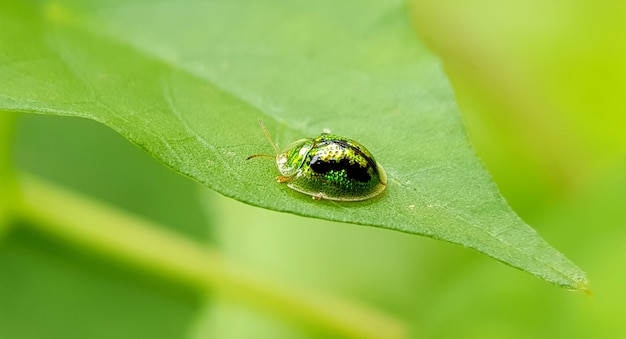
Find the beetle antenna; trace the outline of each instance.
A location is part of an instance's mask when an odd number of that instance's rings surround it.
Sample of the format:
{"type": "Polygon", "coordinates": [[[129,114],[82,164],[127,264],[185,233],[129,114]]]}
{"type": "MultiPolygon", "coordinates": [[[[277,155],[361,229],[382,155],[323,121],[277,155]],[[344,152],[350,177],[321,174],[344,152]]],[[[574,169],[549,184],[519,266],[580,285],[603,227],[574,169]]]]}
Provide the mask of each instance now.
{"type": "MultiPolygon", "coordinates": [[[[272,146],[277,154],[280,152],[274,143],[269,132],[266,128],[260,117],[258,120],[258,121],[266,136],[272,146]]],[[[256,155],[259,156],[263,156],[261,155],[256,155]]],[[[253,157],[257,157],[255,156],[250,156],[253,157]]]]}
{"type": "Polygon", "coordinates": [[[270,158],[274,158],[274,156],[273,155],[263,154],[254,154],[256,155],[252,155],[246,158],[246,160],[249,160],[255,158],[261,157],[270,158]]]}

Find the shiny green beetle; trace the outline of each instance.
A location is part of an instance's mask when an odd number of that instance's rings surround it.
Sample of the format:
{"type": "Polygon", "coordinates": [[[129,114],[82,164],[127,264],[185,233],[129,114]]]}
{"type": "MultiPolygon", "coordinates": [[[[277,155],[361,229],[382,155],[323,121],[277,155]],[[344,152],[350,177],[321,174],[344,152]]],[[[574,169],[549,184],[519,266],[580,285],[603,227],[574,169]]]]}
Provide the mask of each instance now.
{"type": "MultiPolygon", "coordinates": [[[[326,133],[314,138],[298,140],[289,145],[283,152],[279,151],[260,118],[259,123],[269,141],[276,153],[276,164],[280,175],[275,179],[281,183],[286,183],[289,188],[308,195],[317,200],[325,199],[339,201],[359,201],[369,199],[383,192],[387,184],[386,174],[381,165],[376,162],[370,152],[362,145],[350,139],[326,133]]],[[[259,157],[274,157],[270,155],[258,154],[248,157],[247,159],[259,157]]]]}

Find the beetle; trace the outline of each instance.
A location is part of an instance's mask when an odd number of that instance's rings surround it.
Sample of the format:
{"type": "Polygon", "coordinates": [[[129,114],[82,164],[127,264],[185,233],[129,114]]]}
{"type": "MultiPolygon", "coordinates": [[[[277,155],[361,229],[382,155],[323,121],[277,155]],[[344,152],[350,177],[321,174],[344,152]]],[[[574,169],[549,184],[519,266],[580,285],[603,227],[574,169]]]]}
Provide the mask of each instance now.
{"type": "MultiPolygon", "coordinates": [[[[276,153],[275,162],[280,175],[276,177],[277,182],[284,183],[291,189],[310,196],[315,200],[354,201],[360,201],[372,198],[383,192],[387,185],[387,179],[385,171],[364,146],[352,139],[328,133],[323,133],[314,138],[301,139],[292,143],[281,152],[274,143],[269,132],[260,118],[259,123],[266,136],[276,153]]],[[[261,157],[273,157],[272,155],[260,154],[250,155],[246,160],[261,157]]]]}

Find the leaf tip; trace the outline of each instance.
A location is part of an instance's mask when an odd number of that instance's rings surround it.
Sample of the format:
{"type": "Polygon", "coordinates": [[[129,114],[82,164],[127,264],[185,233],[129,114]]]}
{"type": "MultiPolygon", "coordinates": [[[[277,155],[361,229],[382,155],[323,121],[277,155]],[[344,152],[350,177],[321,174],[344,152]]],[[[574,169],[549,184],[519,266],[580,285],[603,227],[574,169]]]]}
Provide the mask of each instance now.
{"type": "Polygon", "coordinates": [[[574,291],[581,291],[585,293],[585,294],[589,296],[593,296],[593,294],[591,290],[588,285],[588,283],[586,279],[582,279],[584,280],[581,280],[576,284],[569,288],[569,290],[574,291]]]}
{"type": "Polygon", "coordinates": [[[585,294],[589,296],[593,296],[593,294],[590,288],[586,285],[583,286],[578,290],[582,290],[585,294]]]}

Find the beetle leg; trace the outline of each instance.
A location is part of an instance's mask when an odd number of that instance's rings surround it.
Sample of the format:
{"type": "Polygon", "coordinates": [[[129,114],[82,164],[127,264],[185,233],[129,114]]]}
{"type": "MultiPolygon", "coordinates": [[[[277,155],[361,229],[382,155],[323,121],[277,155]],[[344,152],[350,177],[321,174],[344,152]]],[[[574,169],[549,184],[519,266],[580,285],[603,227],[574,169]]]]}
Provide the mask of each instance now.
{"type": "Polygon", "coordinates": [[[283,176],[277,176],[276,179],[277,182],[282,183],[283,183],[289,180],[290,178],[291,177],[283,176]]]}

